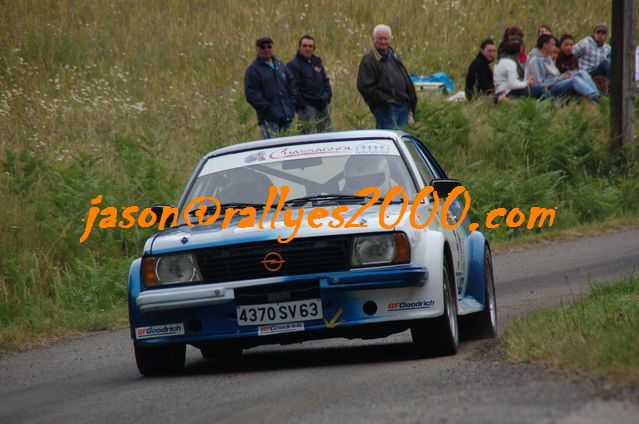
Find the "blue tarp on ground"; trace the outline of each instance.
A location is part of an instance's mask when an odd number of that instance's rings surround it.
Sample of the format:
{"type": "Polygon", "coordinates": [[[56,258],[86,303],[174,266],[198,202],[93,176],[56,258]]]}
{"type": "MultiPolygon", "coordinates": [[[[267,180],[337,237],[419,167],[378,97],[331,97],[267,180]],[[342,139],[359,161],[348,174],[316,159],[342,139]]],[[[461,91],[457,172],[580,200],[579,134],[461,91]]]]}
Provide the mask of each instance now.
{"type": "Polygon", "coordinates": [[[413,83],[418,82],[426,82],[443,83],[448,93],[454,93],[455,89],[452,81],[445,72],[438,72],[431,75],[421,75],[411,74],[409,75],[413,83]]]}

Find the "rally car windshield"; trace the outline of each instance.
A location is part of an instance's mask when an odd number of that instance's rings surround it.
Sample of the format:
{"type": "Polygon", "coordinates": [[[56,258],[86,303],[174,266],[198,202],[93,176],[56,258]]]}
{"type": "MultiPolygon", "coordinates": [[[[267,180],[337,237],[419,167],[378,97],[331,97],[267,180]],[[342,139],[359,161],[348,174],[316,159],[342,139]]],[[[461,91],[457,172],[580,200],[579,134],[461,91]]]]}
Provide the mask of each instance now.
{"type": "Polygon", "coordinates": [[[326,197],[338,203],[358,203],[357,197],[352,195],[364,188],[373,186],[379,188],[382,198],[390,188],[398,185],[403,187],[408,199],[415,198],[416,192],[414,184],[398,150],[390,140],[353,141],[318,143],[271,148],[237,153],[210,158],[205,164],[188,194],[184,206],[199,196],[215,197],[222,205],[233,204],[261,205],[267,201],[269,187],[274,186],[278,187],[287,186],[290,191],[286,200],[314,197],[326,197]]]}

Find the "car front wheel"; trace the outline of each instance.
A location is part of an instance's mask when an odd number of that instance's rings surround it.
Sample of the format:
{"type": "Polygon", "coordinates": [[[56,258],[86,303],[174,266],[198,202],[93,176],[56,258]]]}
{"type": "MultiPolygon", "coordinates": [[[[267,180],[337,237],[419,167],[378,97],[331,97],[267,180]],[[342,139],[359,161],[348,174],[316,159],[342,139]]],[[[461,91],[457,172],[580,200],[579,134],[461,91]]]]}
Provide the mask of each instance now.
{"type": "Polygon", "coordinates": [[[457,316],[457,309],[456,292],[451,277],[448,261],[445,257],[443,269],[444,312],[441,317],[418,320],[411,327],[411,332],[414,344],[419,355],[423,357],[430,357],[454,355],[457,352],[459,344],[459,336],[457,316]]]}
{"type": "Polygon", "coordinates": [[[145,376],[151,376],[175,374],[181,372],[184,368],[186,344],[170,344],[172,345],[150,346],[142,346],[134,345],[135,354],[137,367],[140,373],[145,376]]]}

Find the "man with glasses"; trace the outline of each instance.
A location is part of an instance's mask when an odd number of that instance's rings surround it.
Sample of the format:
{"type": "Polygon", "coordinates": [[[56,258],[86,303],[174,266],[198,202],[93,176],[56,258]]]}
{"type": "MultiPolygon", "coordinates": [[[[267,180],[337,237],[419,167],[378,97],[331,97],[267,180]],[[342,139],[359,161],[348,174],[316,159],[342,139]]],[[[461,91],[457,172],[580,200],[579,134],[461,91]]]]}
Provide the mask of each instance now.
{"type": "Polygon", "coordinates": [[[373,31],[373,49],[362,58],[357,78],[357,87],[376,120],[377,129],[391,129],[402,128],[413,124],[413,116],[417,103],[417,96],[412,82],[402,61],[391,46],[392,36],[390,27],[383,25],[377,25],[373,31]]]}
{"type": "Polygon", "coordinates": [[[608,35],[608,28],[606,24],[600,23],[595,26],[590,37],[587,37],[581,40],[573,47],[572,52],[577,59],[579,64],[579,69],[587,71],[592,77],[601,76],[608,78],[610,77],[610,58],[611,48],[609,44],[605,43],[608,35]]]}
{"type": "Polygon", "coordinates": [[[245,72],[244,81],[245,96],[248,102],[256,110],[258,122],[264,139],[273,138],[278,132],[288,130],[295,113],[296,90],[294,78],[283,63],[273,55],[273,40],[269,37],[262,37],[256,40],[257,57],[249,66],[245,72]]]}
{"type": "Polygon", "coordinates": [[[302,133],[306,134],[310,132],[324,132],[332,126],[328,108],[332,95],[330,84],[320,57],[315,56],[315,40],[309,35],[304,35],[299,41],[297,54],[293,60],[286,65],[295,79],[297,92],[296,107],[300,129],[302,133]]]}

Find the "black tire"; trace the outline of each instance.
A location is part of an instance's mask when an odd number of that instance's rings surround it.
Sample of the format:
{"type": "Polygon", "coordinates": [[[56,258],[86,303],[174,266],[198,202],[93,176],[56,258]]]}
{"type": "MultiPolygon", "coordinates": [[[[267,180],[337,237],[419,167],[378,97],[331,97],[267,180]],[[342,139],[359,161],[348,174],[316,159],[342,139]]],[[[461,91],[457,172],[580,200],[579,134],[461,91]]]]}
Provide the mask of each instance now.
{"type": "Polygon", "coordinates": [[[447,356],[456,354],[459,346],[459,335],[457,319],[457,308],[456,291],[451,277],[452,273],[447,259],[444,258],[443,272],[444,306],[444,312],[441,317],[418,320],[410,327],[414,345],[418,353],[422,357],[428,357],[447,356]]]}
{"type": "Polygon", "coordinates": [[[200,350],[203,358],[208,359],[231,359],[236,358],[241,356],[242,352],[242,347],[235,345],[209,345],[200,347],[200,350]]]}
{"type": "Polygon", "coordinates": [[[186,344],[170,344],[172,345],[150,346],[140,346],[134,345],[135,354],[137,367],[140,373],[145,376],[152,376],[176,374],[181,372],[184,368],[186,344]]]}
{"type": "Polygon", "coordinates": [[[460,317],[460,330],[465,340],[474,340],[495,338],[497,335],[497,316],[496,301],[492,260],[490,249],[486,246],[484,254],[485,292],[485,297],[486,307],[482,311],[460,317]]]}

